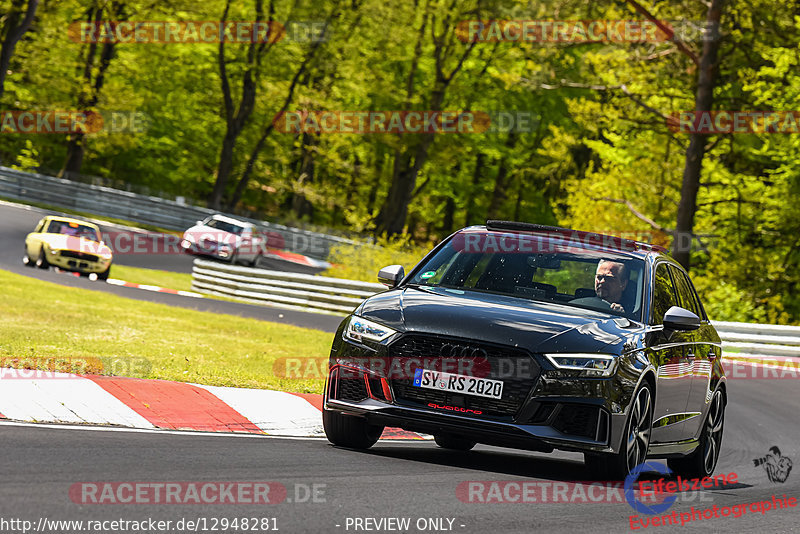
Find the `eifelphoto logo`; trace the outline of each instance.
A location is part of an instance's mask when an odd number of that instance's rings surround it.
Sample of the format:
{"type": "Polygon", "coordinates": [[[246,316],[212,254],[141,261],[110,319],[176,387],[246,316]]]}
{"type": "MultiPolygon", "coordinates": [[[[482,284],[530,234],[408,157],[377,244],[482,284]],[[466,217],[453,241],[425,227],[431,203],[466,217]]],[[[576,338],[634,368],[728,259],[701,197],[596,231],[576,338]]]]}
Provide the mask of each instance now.
{"type": "Polygon", "coordinates": [[[700,479],[685,479],[680,476],[675,480],[666,481],[663,477],[654,482],[640,482],[638,479],[644,471],[654,471],[662,475],[668,476],[672,475],[672,471],[664,464],[652,462],[645,462],[635,467],[626,478],[624,483],[625,497],[630,506],[639,514],[658,515],[669,509],[680,497],[683,502],[683,493],[689,491],[702,491],[721,488],[738,483],[738,475],[734,473],[722,474],[700,479]],[[652,505],[645,503],[640,497],[655,497],[661,501],[652,505]],[[635,491],[637,488],[639,492],[638,497],[635,491]]]}
{"type": "Polygon", "coordinates": [[[772,446],[764,457],[753,459],[754,467],[761,467],[765,470],[770,481],[774,483],[784,483],[787,479],[792,469],[793,464],[790,458],[781,455],[780,449],[776,446],[772,446]]]}

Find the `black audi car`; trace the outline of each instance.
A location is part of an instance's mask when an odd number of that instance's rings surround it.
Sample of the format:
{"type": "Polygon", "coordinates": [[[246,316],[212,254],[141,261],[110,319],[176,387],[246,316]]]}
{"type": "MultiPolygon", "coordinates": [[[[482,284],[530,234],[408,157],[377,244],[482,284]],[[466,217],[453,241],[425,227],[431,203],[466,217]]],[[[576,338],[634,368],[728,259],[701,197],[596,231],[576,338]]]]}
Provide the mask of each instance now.
{"type": "Polygon", "coordinates": [[[437,444],[446,449],[469,450],[477,443],[547,452],[557,449],[582,452],[586,463],[596,476],[622,478],[647,458],[666,458],[672,471],[687,477],[703,477],[713,473],[720,452],[727,396],[720,341],[685,270],[660,247],[603,235],[525,223],[488,220],[487,225],[463,228],[438,245],[407,276],[400,265],[382,269],[377,278],[391,289],[367,299],[342,322],[332,344],[322,420],[329,442],[347,448],[368,448],[376,442],[386,425],[433,435],[437,444]]]}

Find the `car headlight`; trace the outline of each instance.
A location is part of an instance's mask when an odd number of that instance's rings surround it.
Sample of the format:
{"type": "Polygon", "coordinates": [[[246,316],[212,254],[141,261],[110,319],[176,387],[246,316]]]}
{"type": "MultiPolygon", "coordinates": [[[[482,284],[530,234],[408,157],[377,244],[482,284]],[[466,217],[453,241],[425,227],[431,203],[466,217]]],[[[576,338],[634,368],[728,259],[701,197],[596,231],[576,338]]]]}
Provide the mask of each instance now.
{"type": "Polygon", "coordinates": [[[581,371],[584,376],[605,377],[612,375],[616,368],[616,357],[612,355],[575,353],[576,354],[562,353],[544,354],[554,366],[560,370],[572,370],[581,371]]]}
{"type": "Polygon", "coordinates": [[[350,318],[344,332],[344,337],[357,342],[369,341],[378,342],[382,341],[396,333],[396,331],[390,328],[355,315],[350,318]]]}
{"type": "Polygon", "coordinates": [[[106,252],[102,252],[98,255],[104,260],[111,260],[113,256],[112,252],[108,251],[104,251],[106,252]]]}
{"type": "Polygon", "coordinates": [[[53,255],[57,254],[59,251],[60,250],[49,248],[48,247],[48,252],[53,255]]]}

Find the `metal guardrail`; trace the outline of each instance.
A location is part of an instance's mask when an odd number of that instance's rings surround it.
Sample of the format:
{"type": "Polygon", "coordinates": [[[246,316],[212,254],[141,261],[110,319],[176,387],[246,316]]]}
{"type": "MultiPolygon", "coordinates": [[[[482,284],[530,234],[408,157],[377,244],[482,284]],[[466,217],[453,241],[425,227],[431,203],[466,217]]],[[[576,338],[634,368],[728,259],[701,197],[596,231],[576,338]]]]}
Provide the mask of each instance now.
{"type": "Polygon", "coordinates": [[[249,302],[300,310],[339,315],[347,315],[366,298],[386,289],[382,284],[308,275],[233,265],[200,259],[196,259],[193,264],[192,279],[192,289],[196,292],[232,298],[249,302]]]}
{"type": "MultiPolygon", "coordinates": [[[[202,207],[188,205],[171,200],[100,186],[76,182],[44,175],[20,171],[0,166],[0,197],[27,202],[37,202],[155,226],[171,230],[183,231],[194,225],[197,221],[218,212],[202,207]]],[[[279,235],[284,243],[283,249],[325,261],[332,246],[339,244],[360,244],[350,239],[290,227],[283,225],[232,215],[237,218],[251,222],[264,231],[279,235]]]]}
{"type": "Polygon", "coordinates": [[[754,358],[800,358],[800,327],[790,326],[713,321],[713,323],[722,340],[723,352],[729,357],[754,358]]]}

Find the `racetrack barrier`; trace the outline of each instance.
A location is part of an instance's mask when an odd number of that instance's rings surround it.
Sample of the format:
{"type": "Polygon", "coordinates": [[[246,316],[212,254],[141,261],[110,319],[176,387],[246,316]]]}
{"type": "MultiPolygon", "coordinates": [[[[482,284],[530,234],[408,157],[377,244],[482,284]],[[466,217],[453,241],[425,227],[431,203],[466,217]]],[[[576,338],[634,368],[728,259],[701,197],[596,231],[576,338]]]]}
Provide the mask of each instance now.
{"type": "Polygon", "coordinates": [[[775,359],[800,358],[800,327],[794,326],[774,325],[712,321],[722,340],[723,352],[727,358],[740,358],[750,360],[755,358],[766,359],[775,359]]]}
{"type": "Polygon", "coordinates": [[[341,315],[347,315],[366,298],[387,289],[383,284],[357,281],[247,267],[200,259],[194,259],[192,275],[192,289],[196,292],[226,297],[253,303],[314,312],[341,315]]]}
{"type": "MultiPolygon", "coordinates": [[[[35,173],[31,173],[0,166],[0,197],[15,201],[40,203],[155,226],[169,230],[184,231],[195,225],[197,221],[219,212],[203,207],[189,205],[172,200],[96,185],[78,182],[35,173]]],[[[262,221],[236,215],[230,216],[253,223],[263,231],[280,238],[284,244],[285,250],[325,261],[332,246],[339,244],[361,244],[356,241],[342,237],[304,230],[266,221],[262,221]]]]}

